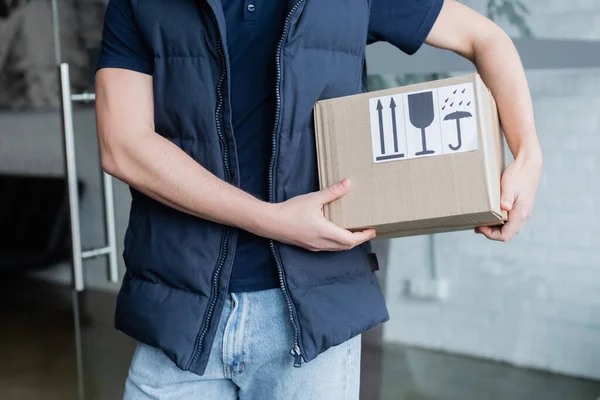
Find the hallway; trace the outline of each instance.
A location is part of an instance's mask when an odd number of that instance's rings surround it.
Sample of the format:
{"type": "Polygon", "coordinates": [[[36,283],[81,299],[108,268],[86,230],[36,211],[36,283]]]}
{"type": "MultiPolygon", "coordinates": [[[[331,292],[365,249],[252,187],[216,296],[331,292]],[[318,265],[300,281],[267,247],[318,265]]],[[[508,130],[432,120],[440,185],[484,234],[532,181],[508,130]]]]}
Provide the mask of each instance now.
{"type": "MultiPolygon", "coordinates": [[[[600,395],[600,383],[512,367],[507,365],[409,347],[389,346],[380,349],[365,345],[363,351],[361,400],[530,400],[534,399],[553,400],[596,400],[600,395]]],[[[71,297],[70,289],[29,280],[6,280],[0,290],[0,349],[5,362],[0,365],[0,398],[8,400],[68,400],[76,398],[76,374],[71,297]]],[[[134,342],[112,328],[112,318],[115,295],[97,292],[86,292],[81,298],[84,368],[87,399],[107,400],[120,399],[129,361],[134,348],[134,342]]]]}

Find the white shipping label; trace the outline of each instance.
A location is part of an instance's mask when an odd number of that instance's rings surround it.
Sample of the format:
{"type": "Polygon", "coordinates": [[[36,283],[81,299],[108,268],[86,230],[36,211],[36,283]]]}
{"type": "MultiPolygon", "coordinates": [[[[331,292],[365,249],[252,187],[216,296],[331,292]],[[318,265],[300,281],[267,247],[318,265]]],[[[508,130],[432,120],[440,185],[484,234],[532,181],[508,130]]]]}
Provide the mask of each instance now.
{"type": "Polygon", "coordinates": [[[472,83],[458,85],[416,92],[373,98],[369,100],[372,146],[374,163],[443,155],[477,150],[478,140],[478,127],[475,109],[474,87],[472,83]]]}

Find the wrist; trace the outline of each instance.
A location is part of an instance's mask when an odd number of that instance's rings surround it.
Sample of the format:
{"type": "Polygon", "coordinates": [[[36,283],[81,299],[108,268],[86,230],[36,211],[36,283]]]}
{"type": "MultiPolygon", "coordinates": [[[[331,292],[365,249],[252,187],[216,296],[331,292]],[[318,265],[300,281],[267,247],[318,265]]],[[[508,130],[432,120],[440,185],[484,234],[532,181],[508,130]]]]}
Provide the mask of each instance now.
{"type": "Polygon", "coordinates": [[[514,157],[516,163],[524,165],[541,167],[543,158],[541,148],[537,140],[531,143],[524,144],[520,146],[514,157]]]}
{"type": "Polygon", "coordinates": [[[273,228],[277,226],[276,221],[277,208],[278,204],[274,204],[269,202],[263,201],[257,199],[246,212],[247,219],[245,217],[246,223],[241,228],[256,235],[268,238],[273,238],[273,228]]]}

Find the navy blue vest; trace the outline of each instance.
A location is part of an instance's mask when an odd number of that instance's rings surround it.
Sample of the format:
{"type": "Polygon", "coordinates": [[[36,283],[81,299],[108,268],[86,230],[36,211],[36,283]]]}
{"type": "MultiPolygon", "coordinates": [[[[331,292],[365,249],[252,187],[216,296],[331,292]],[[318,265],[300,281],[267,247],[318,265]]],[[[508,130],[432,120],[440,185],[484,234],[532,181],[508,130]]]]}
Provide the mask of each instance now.
{"type": "MultiPolygon", "coordinates": [[[[127,271],[119,296],[116,317],[116,327],[141,342],[160,348],[182,369],[203,374],[225,299],[237,238],[237,230],[181,213],[132,190],[133,201],[124,254],[127,271]]],[[[174,143],[215,175],[235,185],[240,184],[230,109],[227,46],[223,12],[218,0],[131,0],[139,31],[154,54],[154,86],[155,128],[158,133],[174,143]]],[[[273,152],[269,176],[270,201],[278,202],[319,189],[312,112],[315,101],[359,93],[364,90],[362,83],[369,17],[369,0],[296,0],[291,3],[277,51],[276,118],[272,139],[273,152]]],[[[291,348],[295,363],[308,362],[324,351],[386,320],[388,316],[379,283],[368,262],[369,243],[348,251],[316,253],[272,241],[271,247],[277,263],[281,287],[285,294],[295,335],[291,348]]]]}

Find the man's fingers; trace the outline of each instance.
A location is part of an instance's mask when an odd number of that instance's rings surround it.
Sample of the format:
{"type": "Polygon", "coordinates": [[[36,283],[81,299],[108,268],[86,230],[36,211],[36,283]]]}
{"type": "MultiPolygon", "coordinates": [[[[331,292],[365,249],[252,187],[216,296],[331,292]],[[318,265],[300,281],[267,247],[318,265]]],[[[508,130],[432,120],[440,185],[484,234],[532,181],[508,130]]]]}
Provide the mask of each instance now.
{"type": "Polygon", "coordinates": [[[484,226],[476,228],[476,232],[482,234],[488,238],[488,239],[496,241],[505,241],[500,228],[495,227],[491,227],[484,226]]]}
{"type": "Polygon", "coordinates": [[[485,227],[487,226],[477,228],[477,231],[485,236],[489,239],[494,241],[507,242],[514,236],[512,228],[510,230],[506,230],[508,223],[501,227],[485,227]]]}
{"type": "Polygon", "coordinates": [[[360,231],[354,232],[349,231],[345,229],[339,227],[332,223],[330,226],[331,230],[325,235],[326,239],[332,241],[336,243],[340,246],[340,249],[349,249],[354,247],[374,238],[376,234],[375,230],[371,228],[360,231]]]}
{"type": "Polygon", "coordinates": [[[509,217],[508,222],[501,227],[480,227],[476,229],[476,232],[483,234],[489,239],[497,241],[507,242],[520,232],[526,221],[527,217],[523,214],[519,208],[515,207],[513,211],[509,213],[509,217]]]}
{"type": "Polygon", "coordinates": [[[344,179],[336,184],[330,186],[318,192],[319,200],[320,204],[326,204],[331,202],[343,196],[347,193],[349,189],[351,184],[349,179],[344,179]]]}
{"type": "Polygon", "coordinates": [[[524,221],[520,221],[516,219],[512,219],[512,221],[509,217],[509,220],[501,229],[503,237],[505,242],[507,242],[511,239],[517,234],[518,234],[524,221]]]}
{"type": "Polygon", "coordinates": [[[369,228],[362,231],[355,232],[351,232],[351,234],[355,242],[354,246],[360,245],[361,244],[376,237],[376,233],[375,229],[373,229],[369,228]]]}
{"type": "Polygon", "coordinates": [[[324,245],[315,251],[343,251],[351,249],[356,247],[367,241],[372,239],[375,237],[375,233],[370,233],[364,234],[364,230],[360,232],[351,232],[351,235],[353,235],[353,240],[349,242],[345,240],[343,244],[335,240],[326,240],[324,245]]]}

